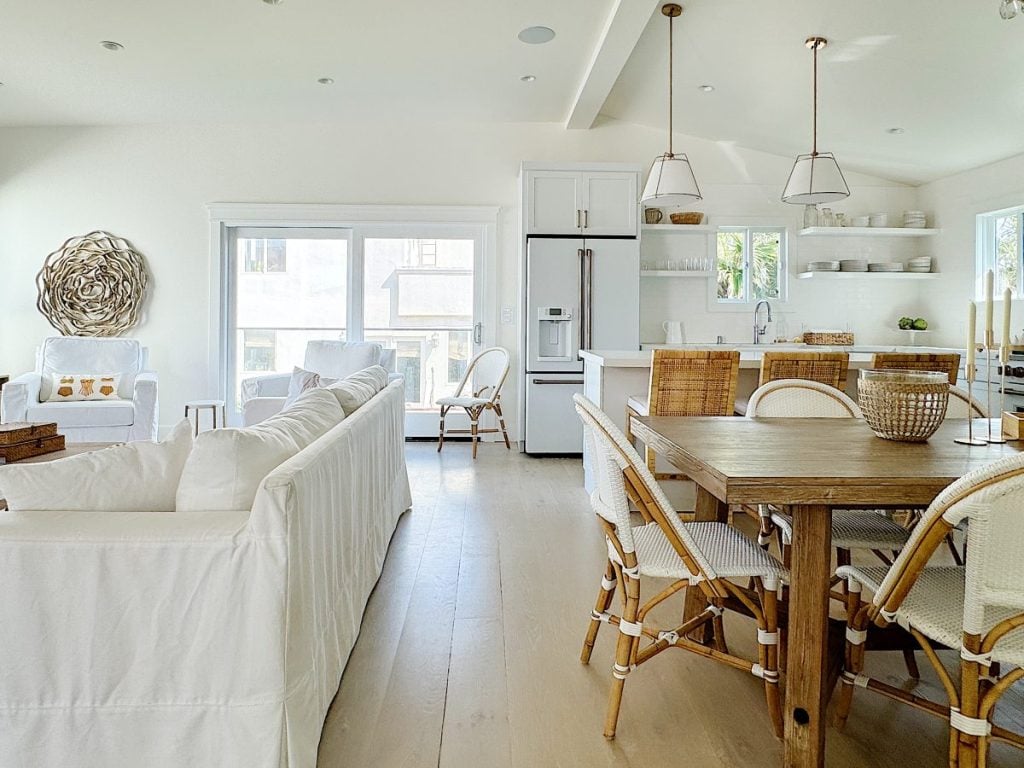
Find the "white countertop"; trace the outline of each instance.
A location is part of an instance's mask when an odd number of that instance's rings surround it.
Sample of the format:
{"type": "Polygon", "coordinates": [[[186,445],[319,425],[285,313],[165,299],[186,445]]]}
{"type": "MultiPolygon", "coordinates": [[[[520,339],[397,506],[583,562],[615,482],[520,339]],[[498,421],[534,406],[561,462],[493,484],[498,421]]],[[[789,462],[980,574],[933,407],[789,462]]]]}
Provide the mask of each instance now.
{"type": "Polygon", "coordinates": [[[826,346],[795,344],[742,345],[738,344],[685,344],[681,345],[644,345],[645,350],[584,350],[579,353],[585,363],[601,367],[638,368],[650,368],[651,350],[656,348],[669,349],[693,349],[738,350],[740,354],[740,368],[759,368],[764,351],[793,351],[848,352],[850,356],[850,367],[856,369],[868,367],[875,352],[924,353],[957,353],[963,355],[965,350],[933,347],[918,347],[886,345],[826,346]]]}

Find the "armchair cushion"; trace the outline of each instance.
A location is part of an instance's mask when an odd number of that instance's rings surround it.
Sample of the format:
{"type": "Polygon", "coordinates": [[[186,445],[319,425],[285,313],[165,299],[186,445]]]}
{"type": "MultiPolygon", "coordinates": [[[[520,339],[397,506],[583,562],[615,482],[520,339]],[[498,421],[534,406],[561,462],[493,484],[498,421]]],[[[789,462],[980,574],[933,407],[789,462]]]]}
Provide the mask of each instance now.
{"type": "Polygon", "coordinates": [[[382,350],[381,345],[373,342],[348,342],[325,340],[315,340],[307,343],[303,369],[314,371],[323,376],[338,379],[344,378],[358,371],[380,363],[382,350]]]}
{"type": "Polygon", "coordinates": [[[48,402],[102,401],[120,399],[119,390],[121,374],[101,374],[93,373],[79,374],[63,373],[54,378],[48,377],[47,386],[49,390],[48,402]]]}
{"type": "Polygon", "coordinates": [[[371,399],[388,385],[388,374],[381,366],[372,366],[355,373],[338,382],[326,388],[334,395],[347,416],[351,414],[371,399]]]}
{"type": "Polygon", "coordinates": [[[176,492],[181,474],[192,446],[192,424],[183,419],[162,443],[137,442],[118,445],[45,463],[0,466],[0,495],[5,496],[10,511],[95,511],[126,512],[130,511],[169,512],[174,510],[176,492]]]}
{"type": "Polygon", "coordinates": [[[38,353],[38,372],[44,375],[40,399],[47,400],[50,396],[50,385],[46,378],[60,374],[90,372],[118,373],[122,376],[117,393],[123,399],[128,400],[132,398],[135,377],[145,368],[145,350],[136,339],[109,338],[52,337],[45,339],[38,353]]]}
{"type": "Polygon", "coordinates": [[[56,422],[59,428],[100,427],[119,427],[130,426],[134,423],[135,407],[131,400],[104,401],[51,402],[30,404],[26,411],[26,421],[39,422],[56,422]]]}

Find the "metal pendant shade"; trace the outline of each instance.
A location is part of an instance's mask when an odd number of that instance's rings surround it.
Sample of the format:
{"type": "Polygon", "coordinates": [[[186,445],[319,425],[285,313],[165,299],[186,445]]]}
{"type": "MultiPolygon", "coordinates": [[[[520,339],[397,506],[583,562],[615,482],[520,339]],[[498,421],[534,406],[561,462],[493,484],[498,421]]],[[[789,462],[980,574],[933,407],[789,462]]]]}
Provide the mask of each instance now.
{"type": "Polygon", "coordinates": [[[664,206],[683,205],[703,198],[688,159],[685,154],[675,154],[672,147],[673,127],[673,19],[682,13],[682,7],[676,4],[665,4],[660,11],[669,19],[669,94],[668,151],[654,160],[651,166],[641,199],[642,204],[649,206],[664,206]]]}
{"type": "Polygon", "coordinates": [[[810,37],[804,44],[813,51],[814,90],[813,113],[813,147],[811,153],[799,155],[796,159],[782,195],[782,201],[789,204],[809,205],[834,202],[849,197],[850,191],[842,172],[833,154],[829,152],[817,152],[817,52],[826,46],[827,40],[821,37],[810,37]]]}

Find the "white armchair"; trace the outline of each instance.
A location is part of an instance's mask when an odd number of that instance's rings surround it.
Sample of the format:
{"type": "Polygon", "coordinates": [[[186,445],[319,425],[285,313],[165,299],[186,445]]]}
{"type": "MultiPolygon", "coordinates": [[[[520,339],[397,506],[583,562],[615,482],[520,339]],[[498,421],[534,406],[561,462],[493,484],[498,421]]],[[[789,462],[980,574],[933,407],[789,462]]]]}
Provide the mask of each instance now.
{"type": "MultiPolygon", "coordinates": [[[[371,366],[379,365],[389,372],[391,381],[396,377],[396,349],[385,349],[375,342],[350,342],[330,340],[314,340],[307,343],[303,368],[329,378],[343,378],[371,366]]],[[[244,426],[251,426],[281,411],[287,398],[291,373],[275,373],[246,378],[241,383],[242,417],[244,426]]]]}
{"type": "Polygon", "coordinates": [[[55,422],[68,442],[124,442],[156,439],[158,418],[158,379],[154,372],[145,370],[149,351],[135,339],[68,337],[50,337],[37,349],[35,371],[12,378],[3,388],[0,403],[0,422],[55,422]],[[84,373],[120,374],[119,399],[107,401],[47,402],[53,377],[60,374],[80,374],[84,373]]]}

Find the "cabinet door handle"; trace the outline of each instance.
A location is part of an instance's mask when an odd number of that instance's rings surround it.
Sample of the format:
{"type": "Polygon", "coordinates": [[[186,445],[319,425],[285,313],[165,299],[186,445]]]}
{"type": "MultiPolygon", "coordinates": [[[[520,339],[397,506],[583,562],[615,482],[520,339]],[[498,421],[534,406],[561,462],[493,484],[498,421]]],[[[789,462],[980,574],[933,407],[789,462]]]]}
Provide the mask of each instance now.
{"type": "Polygon", "coordinates": [[[531,382],[536,385],[581,385],[585,382],[582,379],[576,380],[541,379],[535,378],[531,382]]]}
{"type": "Polygon", "coordinates": [[[577,208],[576,213],[576,220],[575,225],[578,230],[581,226],[581,210],[577,208]]]}
{"type": "Polygon", "coordinates": [[[585,229],[589,227],[588,218],[589,220],[589,213],[588,209],[583,209],[583,228],[585,229]]]}

